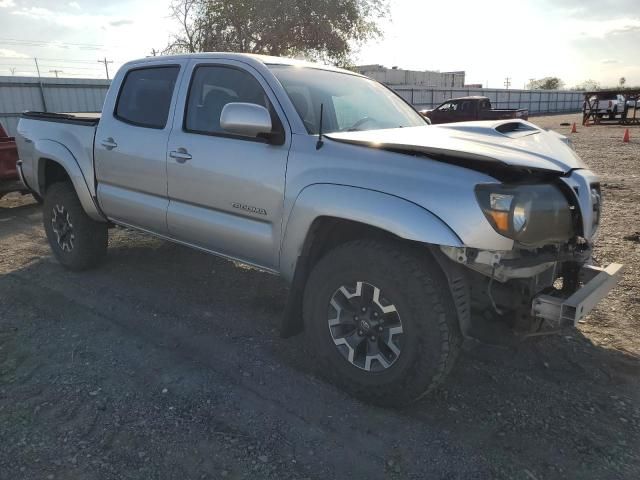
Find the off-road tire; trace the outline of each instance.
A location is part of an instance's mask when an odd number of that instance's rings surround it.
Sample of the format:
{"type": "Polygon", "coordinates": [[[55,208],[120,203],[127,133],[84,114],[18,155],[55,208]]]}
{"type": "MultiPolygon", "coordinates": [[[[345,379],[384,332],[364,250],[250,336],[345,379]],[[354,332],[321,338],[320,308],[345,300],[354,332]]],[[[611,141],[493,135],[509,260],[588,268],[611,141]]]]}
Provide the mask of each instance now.
{"type": "Polygon", "coordinates": [[[85,212],[71,183],[67,182],[59,182],[51,185],[46,191],[43,206],[43,216],[44,228],[51,248],[58,261],[67,269],[77,271],[85,270],[97,266],[106,256],[108,240],[108,231],[107,224],[92,220],[85,212]],[[63,250],[58,241],[52,222],[55,214],[53,210],[58,207],[62,207],[68,214],[74,236],[73,248],[69,251],[63,250]]]}
{"type": "Polygon", "coordinates": [[[462,340],[452,299],[444,276],[436,262],[426,253],[392,241],[357,240],[337,247],[320,259],[311,272],[305,287],[303,305],[306,340],[309,348],[315,355],[319,372],[344,390],[365,402],[387,407],[400,407],[414,402],[437,387],[452,368],[459,351],[462,340]],[[345,284],[358,281],[367,282],[380,287],[396,307],[403,326],[401,353],[391,366],[380,372],[370,372],[353,365],[340,353],[333,340],[328,325],[329,303],[336,289],[345,284]]]}

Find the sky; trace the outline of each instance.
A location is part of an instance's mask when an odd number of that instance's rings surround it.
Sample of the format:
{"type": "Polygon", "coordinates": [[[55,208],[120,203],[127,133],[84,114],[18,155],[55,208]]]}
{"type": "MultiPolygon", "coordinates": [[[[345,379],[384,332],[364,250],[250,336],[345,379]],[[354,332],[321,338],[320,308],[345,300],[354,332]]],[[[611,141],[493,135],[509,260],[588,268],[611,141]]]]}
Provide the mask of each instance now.
{"type": "MultiPolygon", "coordinates": [[[[379,64],[417,70],[465,70],[467,83],[479,83],[493,88],[503,87],[506,76],[511,78],[511,88],[523,88],[530,78],[559,76],[569,88],[590,78],[604,85],[617,85],[619,77],[625,77],[628,85],[640,85],[640,0],[390,0],[390,15],[380,21],[385,37],[360,46],[354,58],[358,64],[379,64]]],[[[110,75],[125,61],[150,55],[153,49],[162,50],[178,26],[169,16],[169,0],[0,0],[0,75],[26,75],[35,75],[34,57],[38,57],[41,75],[51,76],[57,75],[69,77],[105,78],[105,67],[97,60],[107,58],[110,75]]]]}

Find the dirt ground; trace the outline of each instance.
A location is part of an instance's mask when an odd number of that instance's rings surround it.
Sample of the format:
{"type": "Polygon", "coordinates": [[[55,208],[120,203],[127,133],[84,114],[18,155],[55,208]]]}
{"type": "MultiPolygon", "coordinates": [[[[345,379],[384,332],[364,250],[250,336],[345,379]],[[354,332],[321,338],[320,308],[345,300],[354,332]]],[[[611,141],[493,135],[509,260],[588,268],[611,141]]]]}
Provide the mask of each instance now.
{"type": "MultiPolygon", "coordinates": [[[[572,137],[580,156],[603,178],[604,218],[595,254],[598,263],[626,263],[623,281],[577,330],[527,341],[515,348],[480,347],[463,353],[448,382],[433,395],[406,410],[386,410],[364,405],[319,379],[298,338],[282,340],[276,331],[286,298],[286,287],[277,277],[123,229],[111,231],[108,263],[94,271],[79,274],[65,271],[51,258],[41,225],[40,208],[27,197],[13,195],[0,200],[0,479],[239,479],[243,478],[312,479],[342,478],[435,479],[638,479],[640,470],[640,127],[631,128],[632,143],[622,144],[622,126],[580,127],[572,137]]],[[[569,133],[560,123],[580,120],[574,115],[533,118],[541,126],[569,133]]]]}

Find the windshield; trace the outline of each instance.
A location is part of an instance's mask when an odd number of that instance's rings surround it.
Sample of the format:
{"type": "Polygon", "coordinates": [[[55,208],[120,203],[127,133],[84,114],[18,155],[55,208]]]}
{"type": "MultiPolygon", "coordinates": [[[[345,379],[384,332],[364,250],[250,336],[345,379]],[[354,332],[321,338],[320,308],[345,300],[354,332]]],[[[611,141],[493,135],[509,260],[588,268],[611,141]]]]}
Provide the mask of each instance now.
{"type": "Polygon", "coordinates": [[[319,121],[320,105],[323,104],[323,132],[354,131],[404,127],[423,126],[427,123],[418,113],[394,93],[379,83],[359,76],[319,69],[280,65],[270,65],[269,67],[281,83],[301,118],[309,134],[317,134],[319,129],[319,121]]]}

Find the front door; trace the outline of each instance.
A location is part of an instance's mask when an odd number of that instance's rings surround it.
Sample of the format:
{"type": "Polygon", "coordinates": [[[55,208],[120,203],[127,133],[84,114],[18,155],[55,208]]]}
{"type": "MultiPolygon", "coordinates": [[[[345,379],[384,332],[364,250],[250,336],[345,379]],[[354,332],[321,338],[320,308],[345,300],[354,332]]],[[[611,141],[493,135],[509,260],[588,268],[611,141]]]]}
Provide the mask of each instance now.
{"type": "Polygon", "coordinates": [[[180,69],[186,65],[184,61],[175,65],[147,65],[120,73],[114,80],[114,85],[118,85],[121,80],[120,75],[124,76],[119,92],[111,92],[106,101],[96,134],[94,150],[98,200],[101,208],[111,220],[165,235],[167,231],[166,214],[168,205],[166,165],[167,161],[166,148],[172,124],[171,120],[173,113],[180,69]]]}
{"type": "Polygon", "coordinates": [[[229,60],[212,61],[194,60],[189,67],[191,77],[189,89],[183,89],[177,104],[186,106],[176,113],[168,147],[168,189],[169,203],[167,219],[170,237],[208,250],[272,270],[277,267],[280,241],[286,166],[291,135],[283,129],[284,115],[274,100],[273,94],[259,74],[243,63],[229,60]],[[274,130],[281,134],[281,141],[269,143],[260,138],[231,135],[220,127],[220,117],[223,107],[230,102],[244,102],[262,105],[271,111],[274,130]]]}
{"type": "Polygon", "coordinates": [[[432,113],[432,119],[434,124],[447,123],[455,121],[455,117],[457,106],[457,102],[453,101],[448,101],[434,109],[432,113]]]}

